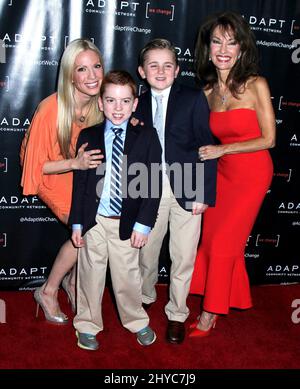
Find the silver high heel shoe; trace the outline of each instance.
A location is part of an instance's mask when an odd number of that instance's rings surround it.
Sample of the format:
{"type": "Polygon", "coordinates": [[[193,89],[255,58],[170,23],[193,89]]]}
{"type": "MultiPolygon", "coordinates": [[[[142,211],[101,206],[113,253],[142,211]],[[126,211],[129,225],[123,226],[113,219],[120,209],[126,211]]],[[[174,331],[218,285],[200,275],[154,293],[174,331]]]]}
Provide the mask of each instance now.
{"type": "Polygon", "coordinates": [[[75,314],[76,310],[76,298],[74,294],[72,294],[69,288],[69,275],[66,275],[63,280],[62,283],[62,287],[66,293],[68,297],[68,302],[71,303],[72,310],[75,314]]]}
{"type": "Polygon", "coordinates": [[[34,294],[34,298],[37,304],[36,315],[38,318],[39,308],[40,305],[44,313],[45,317],[46,320],[52,323],[59,324],[67,324],[68,322],[68,317],[62,312],[60,312],[55,315],[50,314],[43,301],[41,295],[41,287],[37,288],[36,287],[34,294]]]}

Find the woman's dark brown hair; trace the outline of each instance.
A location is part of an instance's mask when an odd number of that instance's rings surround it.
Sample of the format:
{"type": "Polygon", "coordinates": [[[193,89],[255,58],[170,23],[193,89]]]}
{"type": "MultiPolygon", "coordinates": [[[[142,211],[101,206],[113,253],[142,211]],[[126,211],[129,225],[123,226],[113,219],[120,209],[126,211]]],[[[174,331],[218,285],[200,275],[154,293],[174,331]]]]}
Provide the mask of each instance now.
{"type": "Polygon", "coordinates": [[[209,59],[210,44],[212,35],[216,27],[220,27],[221,31],[232,33],[236,41],[240,44],[241,50],[241,55],[231,70],[226,81],[227,86],[235,98],[242,91],[245,84],[250,77],[258,75],[258,55],[255,41],[255,37],[248,24],[241,15],[234,12],[223,12],[208,17],[200,27],[195,48],[195,58],[196,74],[199,79],[207,89],[211,89],[218,79],[215,67],[209,59]]]}

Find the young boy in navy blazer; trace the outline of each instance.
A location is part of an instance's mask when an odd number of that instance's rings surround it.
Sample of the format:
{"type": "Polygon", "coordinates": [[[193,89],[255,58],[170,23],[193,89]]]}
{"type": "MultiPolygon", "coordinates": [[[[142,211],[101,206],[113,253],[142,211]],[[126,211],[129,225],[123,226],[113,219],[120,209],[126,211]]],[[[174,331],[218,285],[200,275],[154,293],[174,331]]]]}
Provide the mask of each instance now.
{"type": "Polygon", "coordinates": [[[135,111],[138,102],[135,83],[130,74],[124,71],[111,71],[103,79],[100,92],[99,105],[106,119],[103,123],[86,129],[81,132],[77,144],[77,150],[83,143],[88,143],[88,149],[100,149],[104,156],[103,163],[95,170],[75,171],[74,176],[72,204],[69,221],[73,228],[72,239],[75,246],[79,248],[77,298],[77,314],[73,320],[79,347],[89,350],[96,350],[99,346],[96,336],[103,328],[101,305],[105,284],[106,269],[109,260],[112,284],[119,314],[123,327],[136,334],[138,343],[146,346],[152,344],[156,338],[156,334],[149,326],[149,317],[142,306],[141,275],[139,264],[139,249],[147,243],[148,236],[156,221],[160,198],[160,182],[156,180],[156,195],[151,197],[152,184],[150,179],[152,166],[161,164],[161,147],[155,128],[139,125],[133,126],[130,121],[131,114],[135,111]],[[141,178],[137,170],[129,171],[136,163],[145,168],[149,178],[144,172],[141,178]],[[138,191],[145,183],[149,192],[138,195],[138,191]],[[140,179],[143,179],[140,187],[135,184],[140,179]]]}
{"type": "Polygon", "coordinates": [[[169,225],[170,235],[169,249],[171,260],[169,301],[165,308],[168,321],[166,337],[170,343],[181,343],[185,336],[185,330],[184,323],[190,313],[186,304],[200,233],[201,214],[205,211],[208,206],[214,206],[216,193],[216,160],[201,162],[198,158],[198,148],[204,145],[213,144],[213,138],[209,126],[209,108],[203,91],[181,85],[175,82],[179,69],[175,47],[168,41],[164,39],[153,39],[143,48],[140,54],[138,70],[142,78],[146,80],[150,87],[148,91],[139,97],[139,102],[135,116],[147,125],[156,127],[162,147],[163,183],[163,194],[158,213],[158,219],[146,246],[141,249],[140,261],[143,281],[143,303],[149,307],[156,299],[155,285],[158,279],[158,262],[162,242],[169,225]],[[177,166],[173,174],[171,166],[177,166]]]}

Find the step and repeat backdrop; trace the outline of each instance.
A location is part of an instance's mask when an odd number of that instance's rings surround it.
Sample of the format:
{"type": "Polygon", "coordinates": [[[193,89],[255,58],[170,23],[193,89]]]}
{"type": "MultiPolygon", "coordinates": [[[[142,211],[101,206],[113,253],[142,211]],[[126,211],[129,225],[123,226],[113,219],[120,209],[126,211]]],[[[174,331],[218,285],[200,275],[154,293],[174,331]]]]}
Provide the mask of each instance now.
{"type": "MultiPolygon", "coordinates": [[[[0,289],[5,290],[29,289],[39,285],[48,274],[60,246],[69,237],[69,232],[54,216],[36,196],[23,197],[20,188],[19,148],[26,130],[30,124],[35,108],[42,99],[55,91],[57,74],[61,53],[70,40],[84,36],[94,41],[103,54],[106,70],[122,68],[132,72],[141,90],[145,87],[136,72],[138,53],[148,40],[157,37],[168,38],[176,46],[180,63],[180,81],[185,84],[194,85],[193,59],[194,43],[199,26],[206,15],[219,11],[232,10],[239,12],[249,23],[256,36],[261,59],[261,72],[268,80],[271,90],[277,125],[277,145],[271,152],[275,167],[274,178],[246,247],[245,258],[252,284],[291,283],[300,281],[300,258],[299,254],[300,228],[299,164],[300,138],[300,0],[241,0],[237,1],[215,0],[134,0],[0,0],[0,265],[0,289]]],[[[169,274],[169,257],[166,237],[161,253],[158,282],[167,283],[169,274]]]]}

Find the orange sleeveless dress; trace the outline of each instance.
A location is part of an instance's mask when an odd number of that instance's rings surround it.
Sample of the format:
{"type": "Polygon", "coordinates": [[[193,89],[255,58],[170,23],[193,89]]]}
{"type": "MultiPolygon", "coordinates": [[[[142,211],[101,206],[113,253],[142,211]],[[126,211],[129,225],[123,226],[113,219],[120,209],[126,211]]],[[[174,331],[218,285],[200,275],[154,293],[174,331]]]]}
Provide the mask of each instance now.
{"type": "MultiPolygon", "coordinates": [[[[244,254],[245,246],[264,198],[272,180],[273,172],[273,165],[270,155],[267,150],[253,152],[225,155],[218,160],[216,207],[208,208],[203,217],[202,237],[197,255],[190,289],[190,293],[203,295],[203,310],[214,313],[227,314],[230,307],[245,309],[252,307],[248,276],[245,265],[244,254]]],[[[250,109],[235,109],[230,111],[220,112],[210,112],[210,124],[213,134],[224,144],[249,140],[261,136],[261,132],[255,111],[250,109]]]]}
{"type": "MultiPolygon", "coordinates": [[[[55,93],[43,100],[39,105],[35,113],[30,126],[26,133],[21,146],[20,157],[22,168],[21,186],[23,186],[23,195],[38,195],[41,199],[53,212],[57,217],[61,220],[69,215],[71,205],[72,187],[73,172],[69,172],[58,174],[45,175],[42,170],[45,162],[50,161],[56,161],[64,159],[60,151],[57,136],[57,116],[58,112],[57,101],[57,94],[55,93]]],[[[77,139],[82,128],[73,123],[70,151],[71,155],[75,155],[75,152],[77,139]]]]}

